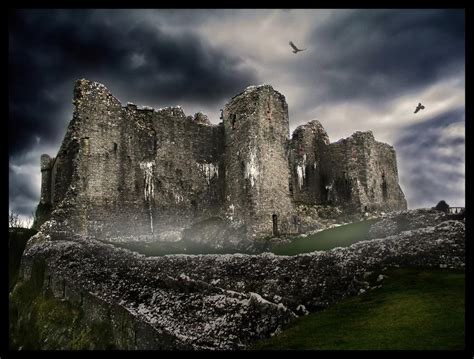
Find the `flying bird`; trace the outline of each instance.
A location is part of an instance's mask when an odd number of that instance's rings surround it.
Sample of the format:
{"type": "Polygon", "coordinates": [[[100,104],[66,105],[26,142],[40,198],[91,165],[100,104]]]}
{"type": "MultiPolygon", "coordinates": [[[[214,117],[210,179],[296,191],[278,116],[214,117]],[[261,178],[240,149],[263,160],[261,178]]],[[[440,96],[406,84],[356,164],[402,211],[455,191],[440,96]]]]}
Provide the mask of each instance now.
{"type": "Polygon", "coordinates": [[[414,112],[415,114],[421,110],[425,109],[425,105],[424,107],[421,103],[419,103],[416,108],[414,112]]]}
{"type": "Polygon", "coordinates": [[[296,45],[291,41],[290,40],[289,44],[293,49],[292,53],[293,52],[295,55],[298,52],[306,50],[307,49],[298,49],[296,45]]]}

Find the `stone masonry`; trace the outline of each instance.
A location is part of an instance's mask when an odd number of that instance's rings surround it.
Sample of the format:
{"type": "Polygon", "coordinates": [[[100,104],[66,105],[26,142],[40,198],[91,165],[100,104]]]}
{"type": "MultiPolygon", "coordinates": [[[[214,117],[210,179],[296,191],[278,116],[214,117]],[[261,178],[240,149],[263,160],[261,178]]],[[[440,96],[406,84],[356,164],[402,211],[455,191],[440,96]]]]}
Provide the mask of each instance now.
{"type": "Polygon", "coordinates": [[[357,132],[348,138],[331,144],[323,126],[317,120],[297,128],[289,139],[288,107],[284,96],[268,85],[249,86],[225,105],[222,123],[213,126],[204,114],[186,115],[180,107],[168,107],[163,109],[139,108],[131,103],[124,106],[101,84],[82,79],[77,81],[74,90],[74,114],[56,158],[41,155],[42,186],[40,204],[49,210],[52,217],[65,230],[106,239],[131,236],[160,241],[178,241],[197,224],[220,222],[243,238],[252,239],[298,232],[297,203],[336,205],[355,213],[378,210],[406,210],[406,201],[399,186],[395,151],[392,146],[375,141],[371,132],[357,132]]]}

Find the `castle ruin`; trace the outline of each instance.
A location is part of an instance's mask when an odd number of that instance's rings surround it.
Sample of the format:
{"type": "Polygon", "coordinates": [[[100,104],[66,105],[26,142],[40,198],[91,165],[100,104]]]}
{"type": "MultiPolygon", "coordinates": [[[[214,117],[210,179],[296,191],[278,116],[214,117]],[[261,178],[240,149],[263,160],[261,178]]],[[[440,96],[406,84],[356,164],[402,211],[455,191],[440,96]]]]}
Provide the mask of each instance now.
{"type": "Polygon", "coordinates": [[[243,237],[252,239],[299,232],[298,204],[339,206],[349,213],[402,210],[406,209],[406,200],[399,185],[395,150],[390,145],[375,141],[372,132],[357,132],[348,138],[331,144],[323,126],[317,120],[298,127],[289,139],[288,107],[284,96],[268,85],[248,87],[225,105],[221,122],[214,126],[205,115],[186,116],[181,107],[168,107],[163,109],[139,108],[131,103],[124,106],[101,84],[82,79],[76,82],[74,92],[74,114],[56,158],[41,155],[42,187],[39,207],[42,221],[51,217],[66,230],[103,238],[124,238],[128,236],[140,236],[159,241],[178,240],[201,224],[220,222],[243,237]]]}

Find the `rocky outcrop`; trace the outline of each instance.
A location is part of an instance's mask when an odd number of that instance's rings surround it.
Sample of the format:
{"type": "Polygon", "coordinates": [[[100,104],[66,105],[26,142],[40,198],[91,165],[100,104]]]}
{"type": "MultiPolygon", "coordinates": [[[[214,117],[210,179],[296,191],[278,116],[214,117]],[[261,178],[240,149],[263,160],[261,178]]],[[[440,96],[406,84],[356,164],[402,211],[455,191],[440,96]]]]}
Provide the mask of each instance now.
{"type": "Polygon", "coordinates": [[[243,349],[260,338],[274,334],[295,317],[330,305],[348,296],[359,294],[380,284],[377,280],[386,266],[431,266],[445,268],[463,268],[465,260],[465,222],[452,220],[430,223],[431,214],[419,211],[420,222],[425,224],[419,228],[406,230],[395,235],[356,243],[349,247],[292,256],[279,256],[267,253],[256,255],[169,255],[161,257],[147,257],[100,242],[93,238],[67,234],[54,231],[54,222],[47,222],[39,233],[30,240],[22,260],[21,274],[23,282],[36,278],[43,290],[47,290],[57,297],[82,307],[87,316],[111,323],[111,339],[117,349],[243,349]],[[125,316],[128,330],[124,331],[120,324],[125,316]]]}

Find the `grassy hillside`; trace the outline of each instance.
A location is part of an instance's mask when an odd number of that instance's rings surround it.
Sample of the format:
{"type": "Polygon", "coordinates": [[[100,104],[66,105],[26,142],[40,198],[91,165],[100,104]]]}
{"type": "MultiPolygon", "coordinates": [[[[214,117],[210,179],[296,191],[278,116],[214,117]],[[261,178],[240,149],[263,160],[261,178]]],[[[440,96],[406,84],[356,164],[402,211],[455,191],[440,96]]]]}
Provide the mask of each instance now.
{"type": "Polygon", "coordinates": [[[345,247],[359,241],[367,239],[367,235],[371,225],[379,219],[372,219],[353,223],[325,230],[309,236],[295,239],[291,243],[274,247],[271,251],[276,254],[283,255],[292,255],[320,250],[327,250],[338,247],[345,247]]]}
{"type": "Polygon", "coordinates": [[[258,343],[251,349],[256,350],[285,350],[289,349],[312,350],[337,350],[341,349],[366,350],[378,349],[383,350],[445,350],[464,349],[465,294],[464,271],[429,269],[400,268],[387,271],[388,277],[382,287],[355,297],[349,298],[327,309],[299,318],[290,324],[283,332],[276,336],[258,343]]]}

